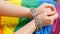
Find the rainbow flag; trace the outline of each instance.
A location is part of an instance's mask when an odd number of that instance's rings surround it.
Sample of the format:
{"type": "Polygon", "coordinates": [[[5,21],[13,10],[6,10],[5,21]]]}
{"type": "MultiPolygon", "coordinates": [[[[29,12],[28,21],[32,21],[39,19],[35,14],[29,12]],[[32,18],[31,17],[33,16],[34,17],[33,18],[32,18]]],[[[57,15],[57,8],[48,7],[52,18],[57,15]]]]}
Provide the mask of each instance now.
{"type": "MultiPolygon", "coordinates": [[[[4,34],[13,34],[13,32],[17,31],[19,29],[23,26],[25,25],[23,24],[25,24],[31,20],[30,18],[23,18],[11,17],[2,16],[0,17],[1,19],[1,26],[3,27],[1,27],[3,31],[4,34]]],[[[39,3],[39,0],[10,0],[6,1],[8,2],[15,5],[20,6],[24,6],[29,8],[32,7],[36,7],[34,8],[38,7],[39,3]],[[27,4],[28,2],[28,6],[27,4]],[[32,3],[31,4],[31,2],[32,2],[32,3]],[[35,2],[36,2],[36,3],[35,4],[35,2]],[[34,3],[34,4],[33,5],[33,3],[34,3]]]]}
{"type": "MultiPolygon", "coordinates": [[[[21,18],[15,17],[11,17],[1,16],[0,19],[0,34],[12,34],[18,30],[30,21],[32,20],[29,18],[27,18],[23,17],[25,18],[21,17],[23,18],[19,17],[21,18]]],[[[39,0],[7,0],[7,2],[8,2],[15,5],[19,6],[23,6],[25,7],[32,8],[30,7],[36,8],[44,2],[43,0],[42,2],[39,0]]],[[[52,4],[56,5],[56,3],[52,2],[52,4]]],[[[47,2],[50,3],[52,1],[47,2]]]]}

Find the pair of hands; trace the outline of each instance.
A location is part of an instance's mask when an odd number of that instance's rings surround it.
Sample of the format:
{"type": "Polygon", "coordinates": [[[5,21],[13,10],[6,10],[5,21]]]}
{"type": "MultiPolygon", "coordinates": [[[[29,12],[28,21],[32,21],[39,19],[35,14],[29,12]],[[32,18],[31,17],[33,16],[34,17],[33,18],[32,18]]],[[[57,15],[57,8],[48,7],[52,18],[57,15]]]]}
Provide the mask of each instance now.
{"type": "Polygon", "coordinates": [[[43,26],[49,25],[53,24],[54,20],[58,17],[58,15],[54,6],[55,5],[45,3],[43,4],[36,9],[37,16],[40,20],[41,21],[43,26]]]}

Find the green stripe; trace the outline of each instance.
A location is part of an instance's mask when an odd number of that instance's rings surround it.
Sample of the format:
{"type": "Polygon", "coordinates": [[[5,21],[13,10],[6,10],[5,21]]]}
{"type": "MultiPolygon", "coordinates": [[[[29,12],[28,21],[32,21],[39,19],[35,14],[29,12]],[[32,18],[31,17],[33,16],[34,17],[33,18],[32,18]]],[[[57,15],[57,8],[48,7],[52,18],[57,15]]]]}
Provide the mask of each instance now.
{"type": "Polygon", "coordinates": [[[17,25],[15,30],[13,31],[15,32],[25,25],[30,21],[32,20],[29,18],[20,18],[18,25],[17,25]]]}
{"type": "MultiPolygon", "coordinates": [[[[31,8],[31,7],[36,8],[39,6],[39,0],[22,0],[22,6],[26,7],[31,8]]],[[[25,25],[30,21],[32,20],[30,18],[26,18],[24,17],[23,19],[23,17],[19,19],[19,22],[14,31],[15,32],[25,25]]]]}
{"type": "Polygon", "coordinates": [[[29,8],[34,7],[35,8],[39,6],[39,0],[22,0],[23,2],[22,1],[22,6],[28,7],[29,8]]]}

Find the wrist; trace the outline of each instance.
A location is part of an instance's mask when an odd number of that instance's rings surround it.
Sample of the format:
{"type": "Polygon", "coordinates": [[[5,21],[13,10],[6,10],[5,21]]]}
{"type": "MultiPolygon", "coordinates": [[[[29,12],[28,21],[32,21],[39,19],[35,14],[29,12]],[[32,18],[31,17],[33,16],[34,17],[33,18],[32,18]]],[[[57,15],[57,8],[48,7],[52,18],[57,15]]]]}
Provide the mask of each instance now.
{"type": "Polygon", "coordinates": [[[29,13],[27,14],[29,18],[33,19],[34,18],[31,12],[31,9],[29,7],[28,10],[29,13]]]}
{"type": "Polygon", "coordinates": [[[34,16],[35,24],[36,28],[35,32],[41,29],[42,29],[42,24],[40,20],[38,18],[36,13],[36,9],[35,8],[31,8],[32,15],[34,16]]]}
{"type": "Polygon", "coordinates": [[[37,30],[36,29],[36,24],[34,19],[30,22],[32,26],[32,29],[35,29],[33,31],[37,30]]]}

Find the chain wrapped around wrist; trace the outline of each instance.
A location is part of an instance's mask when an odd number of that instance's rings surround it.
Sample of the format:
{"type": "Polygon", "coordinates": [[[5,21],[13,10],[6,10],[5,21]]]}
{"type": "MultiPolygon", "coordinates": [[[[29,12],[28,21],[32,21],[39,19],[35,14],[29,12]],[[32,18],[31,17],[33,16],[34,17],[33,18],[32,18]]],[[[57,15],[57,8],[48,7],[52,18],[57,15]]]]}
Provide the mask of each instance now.
{"type": "Polygon", "coordinates": [[[42,22],[38,19],[35,8],[31,8],[31,11],[35,21],[36,28],[35,32],[41,29],[42,29],[42,22]]]}

